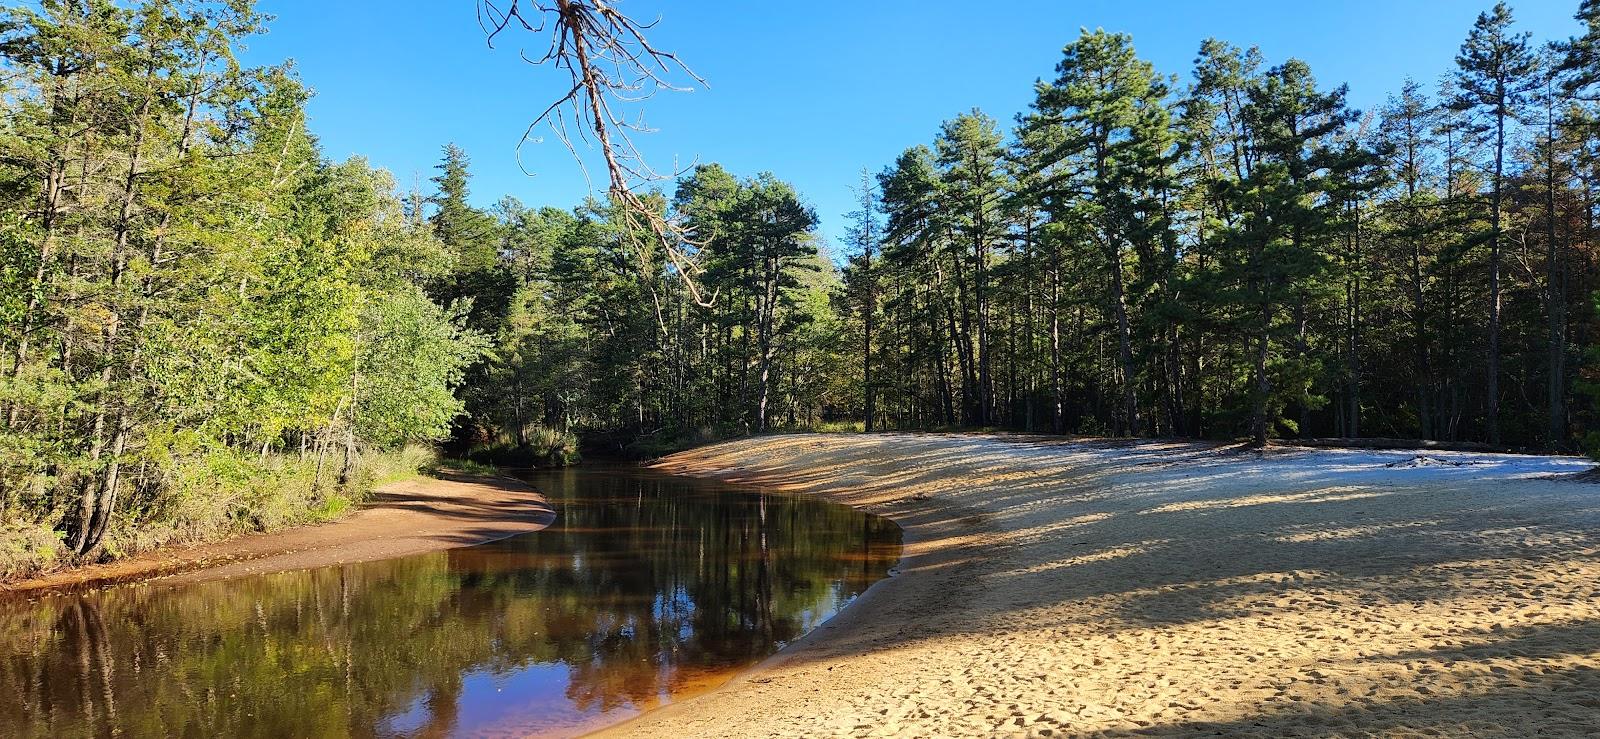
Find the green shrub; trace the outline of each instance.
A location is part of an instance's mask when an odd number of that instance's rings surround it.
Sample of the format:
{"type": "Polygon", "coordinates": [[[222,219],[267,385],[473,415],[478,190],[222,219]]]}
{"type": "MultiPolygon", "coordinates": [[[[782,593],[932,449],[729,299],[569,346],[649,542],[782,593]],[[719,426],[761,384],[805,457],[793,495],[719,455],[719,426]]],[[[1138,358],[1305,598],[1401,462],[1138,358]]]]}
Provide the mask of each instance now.
{"type": "Polygon", "coordinates": [[[364,454],[360,458],[357,471],[368,477],[364,487],[368,489],[382,486],[397,481],[414,477],[435,467],[440,459],[438,452],[429,446],[408,445],[397,451],[364,454]]]}
{"type": "MultiPolygon", "coordinates": [[[[526,441],[520,445],[513,441],[504,439],[474,445],[467,450],[463,461],[513,466],[564,467],[581,462],[580,444],[578,436],[574,432],[551,429],[541,426],[535,426],[525,435],[526,441]]],[[[452,461],[451,466],[458,466],[458,461],[452,461]]]]}
{"type": "Polygon", "coordinates": [[[539,427],[529,436],[529,444],[535,464],[540,466],[563,467],[572,465],[580,461],[579,442],[578,437],[570,431],[561,431],[539,427]]]}
{"type": "Polygon", "coordinates": [[[446,460],[442,460],[433,467],[433,471],[450,470],[478,475],[495,475],[500,474],[499,468],[493,465],[468,458],[460,459],[453,458],[446,460]]]}
{"type": "MultiPolygon", "coordinates": [[[[416,475],[437,463],[437,454],[427,447],[413,446],[390,452],[368,452],[360,454],[351,481],[341,488],[336,482],[342,457],[329,454],[319,480],[315,457],[253,454],[227,448],[169,461],[165,483],[159,489],[130,495],[102,542],[100,560],[112,560],[165,545],[195,543],[337,519],[351,512],[374,488],[416,475]]],[[[68,560],[55,519],[0,521],[0,579],[39,573],[68,560]]]]}
{"type": "Polygon", "coordinates": [[[0,523],[0,579],[24,575],[47,569],[58,562],[63,554],[60,534],[44,523],[15,521],[8,523],[0,523]]]}

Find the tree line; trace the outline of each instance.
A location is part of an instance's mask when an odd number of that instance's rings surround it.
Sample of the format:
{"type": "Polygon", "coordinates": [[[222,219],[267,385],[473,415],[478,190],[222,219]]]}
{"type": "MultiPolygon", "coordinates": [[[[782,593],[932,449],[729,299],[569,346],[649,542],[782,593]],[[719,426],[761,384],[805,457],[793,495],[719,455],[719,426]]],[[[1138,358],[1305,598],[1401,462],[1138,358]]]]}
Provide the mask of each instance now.
{"type": "Polygon", "coordinates": [[[698,439],[787,428],[999,428],[1058,433],[1209,438],[1401,437],[1561,450],[1586,446],[1593,421],[1595,202],[1600,186],[1600,3],[1581,3],[1582,36],[1539,46],[1497,4],[1466,32],[1453,69],[1438,81],[1407,83],[1374,112],[1353,110],[1344,87],[1319,83],[1306,63],[1207,39],[1184,79],[1154,69],[1123,34],[1084,30],[1008,126],[978,109],[957,115],[877,172],[863,170],[842,244],[825,244],[805,197],[775,175],[698,165],[663,188],[588,199],[576,208],[530,207],[511,197],[475,207],[467,154],[448,145],[428,192],[406,191],[363,161],[329,162],[305,124],[306,93],[290,65],[247,67],[235,53],[266,21],[247,0],[45,0],[0,18],[6,116],[0,127],[0,525],[28,551],[90,556],[222,528],[256,528],[335,513],[407,443],[447,440],[457,452],[562,463],[575,456],[575,433],[647,453],[698,439]]]}
{"type": "Polygon", "coordinates": [[[1577,11],[1584,35],[1539,46],[1517,27],[1505,3],[1483,13],[1466,33],[1453,68],[1435,83],[1408,81],[1373,112],[1351,108],[1345,87],[1320,83],[1303,60],[1269,61],[1260,50],[1206,39],[1184,80],[1153,69],[1125,34],[1087,30],[1066,46],[1053,76],[1035,82],[1033,103],[1008,126],[976,109],[942,123],[931,143],[909,147],[880,173],[863,172],[837,264],[815,235],[816,218],[787,186],[765,174],[742,180],[712,164],[688,172],[650,206],[688,235],[678,249],[698,255],[691,273],[638,247],[604,205],[543,213],[534,228],[506,210],[501,224],[544,237],[501,237],[544,253],[519,258],[518,292],[497,328],[489,399],[468,406],[467,434],[516,444],[524,422],[682,439],[853,421],[868,429],[1002,428],[1061,433],[1217,438],[1398,437],[1555,450],[1576,450],[1592,425],[1591,382],[1597,134],[1594,105],[1600,70],[1600,6],[1586,0],[1577,11]]]}
{"type": "MultiPolygon", "coordinates": [[[[844,416],[859,387],[851,368],[849,315],[837,307],[839,271],[819,250],[816,214],[791,186],[766,173],[740,178],[716,164],[698,166],[677,182],[672,195],[652,194],[647,205],[691,235],[695,274],[686,280],[648,232],[650,220],[619,213],[615,204],[591,199],[576,210],[530,209],[514,199],[502,199],[490,212],[472,211],[462,187],[440,207],[472,214],[484,227],[440,231],[445,243],[460,251],[494,255],[460,292],[472,299],[471,328],[492,339],[485,361],[473,369],[464,392],[467,412],[456,428],[456,448],[471,453],[549,455],[550,434],[575,429],[625,442],[671,446],[689,435],[713,436],[807,426],[844,416]]],[[[439,178],[442,193],[470,180],[464,153],[447,146],[439,178]]]]}
{"type": "Polygon", "coordinates": [[[1271,64],[1260,51],[1210,39],[1202,44],[1187,83],[1156,72],[1124,34],[1088,30],[1065,48],[1054,77],[1036,82],[1034,100],[1007,136],[997,121],[974,109],[943,124],[931,146],[911,147],[864,188],[844,280],[861,337],[867,427],[992,426],[1061,432],[1230,438],[1388,436],[1570,450],[1593,417],[1580,367],[1592,349],[1596,131],[1592,104],[1600,8],[1587,1],[1577,15],[1589,31],[1580,38],[1540,47],[1516,29],[1504,3],[1481,15],[1465,37],[1454,70],[1434,87],[1411,81],[1370,114],[1349,107],[1345,87],[1322,85],[1299,59],[1271,64]]]}

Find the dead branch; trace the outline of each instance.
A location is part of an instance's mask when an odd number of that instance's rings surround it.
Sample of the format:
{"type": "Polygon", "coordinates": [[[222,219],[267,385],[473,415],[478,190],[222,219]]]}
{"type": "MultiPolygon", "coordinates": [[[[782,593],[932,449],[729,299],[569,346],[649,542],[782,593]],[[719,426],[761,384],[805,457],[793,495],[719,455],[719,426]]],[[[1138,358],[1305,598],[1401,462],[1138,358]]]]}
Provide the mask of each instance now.
{"type": "MultiPolygon", "coordinates": [[[[568,73],[570,86],[531,122],[517,148],[528,141],[539,126],[546,125],[584,167],[572,136],[586,144],[598,144],[607,167],[607,194],[620,218],[624,239],[649,238],[660,244],[672,272],[682,280],[695,303],[710,308],[717,295],[704,296],[695,278],[703,271],[697,262],[698,245],[686,224],[653,208],[636,193],[643,184],[677,177],[682,171],[664,175],[648,166],[632,135],[651,131],[639,119],[627,120],[621,107],[644,100],[663,90],[686,91],[668,79],[679,72],[702,84],[706,83],[675,55],[652,46],[644,33],[656,24],[639,22],[616,10],[608,0],[479,0],[478,19],[490,46],[510,28],[549,38],[544,54],[534,57],[523,51],[520,56],[531,65],[551,65],[568,73]]],[[[642,266],[648,266],[651,245],[632,243],[642,266]]]]}

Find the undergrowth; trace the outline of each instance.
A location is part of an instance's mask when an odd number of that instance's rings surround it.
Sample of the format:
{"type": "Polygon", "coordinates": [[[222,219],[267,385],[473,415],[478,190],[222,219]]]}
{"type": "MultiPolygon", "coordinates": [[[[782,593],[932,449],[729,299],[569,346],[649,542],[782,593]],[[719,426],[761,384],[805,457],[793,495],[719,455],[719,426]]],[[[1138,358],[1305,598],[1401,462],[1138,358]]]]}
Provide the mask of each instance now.
{"type": "Polygon", "coordinates": [[[500,439],[475,444],[467,449],[462,458],[449,461],[452,466],[458,466],[463,463],[476,463],[511,466],[564,467],[574,465],[581,461],[579,438],[574,432],[534,426],[525,435],[521,442],[511,439],[500,439]]]}
{"type": "MultiPolygon", "coordinates": [[[[397,451],[361,453],[345,486],[336,484],[341,458],[326,459],[319,476],[316,458],[289,454],[260,456],[226,449],[174,462],[160,489],[134,491],[119,509],[99,551],[92,554],[93,561],[110,561],[165,545],[197,543],[337,519],[348,513],[376,488],[414,476],[439,464],[437,455],[430,447],[410,446],[397,451]]],[[[0,579],[21,578],[74,562],[62,544],[62,511],[32,520],[15,518],[0,520],[0,579]]]]}

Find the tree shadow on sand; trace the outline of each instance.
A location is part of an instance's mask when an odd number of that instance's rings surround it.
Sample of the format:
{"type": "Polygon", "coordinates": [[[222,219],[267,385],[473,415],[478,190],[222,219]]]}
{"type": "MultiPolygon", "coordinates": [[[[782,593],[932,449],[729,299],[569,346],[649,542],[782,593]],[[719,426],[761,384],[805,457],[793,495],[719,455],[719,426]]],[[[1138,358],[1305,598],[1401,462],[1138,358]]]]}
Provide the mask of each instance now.
{"type": "MultiPolygon", "coordinates": [[[[1299,630],[1293,641],[1309,649],[1339,637],[1339,652],[1280,675],[1256,675],[1265,683],[1289,686],[1225,708],[1246,718],[1216,722],[1156,720],[1127,729],[1172,733],[1285,735],[1425,726],[1467,732],[1493,724],[1472,707],[1487,704],[1496,716],[1521,715],[1559,733],[1577,716],[1600,726],[1600,702],[1581,703],[1600,690],[1593,656],[1600,653],[1600,620],[1591,617],[1600,587],[1593,574],[1600,546],[1600,487],[1547,480],[1507,488],[1494,480],[1528,477],[1523,459],[1493,455],[1430,469],[1399,452],[1242,453],[1214,445],[1161,442],[1082,444],[1031,439],[882,435],[850,443],[815,437],[759,439],[720,445],[699,472],[739,469],[737,480],[819,491],[894,517],[912,533],[903,579],[887,581],[868,607],[847,617],[896,625],[893,629],[840,629],[791,656],[790,666],[883,653],[928,640],[1054,630],[1066,645],[1080,636],[1156,635],[1250,624],[1299,630]],[[1356,689],[1369,683],[1386,686],[1374,699],[1356,689]],[[1544,612],[1548,604],[1565,604],[1570,613],[1544,612]],[[1420,693],[1397,689],[1414,680],[1420,693]]],[[[1116,697],[1084,695],[1083,702],[1116,697]]]]}

